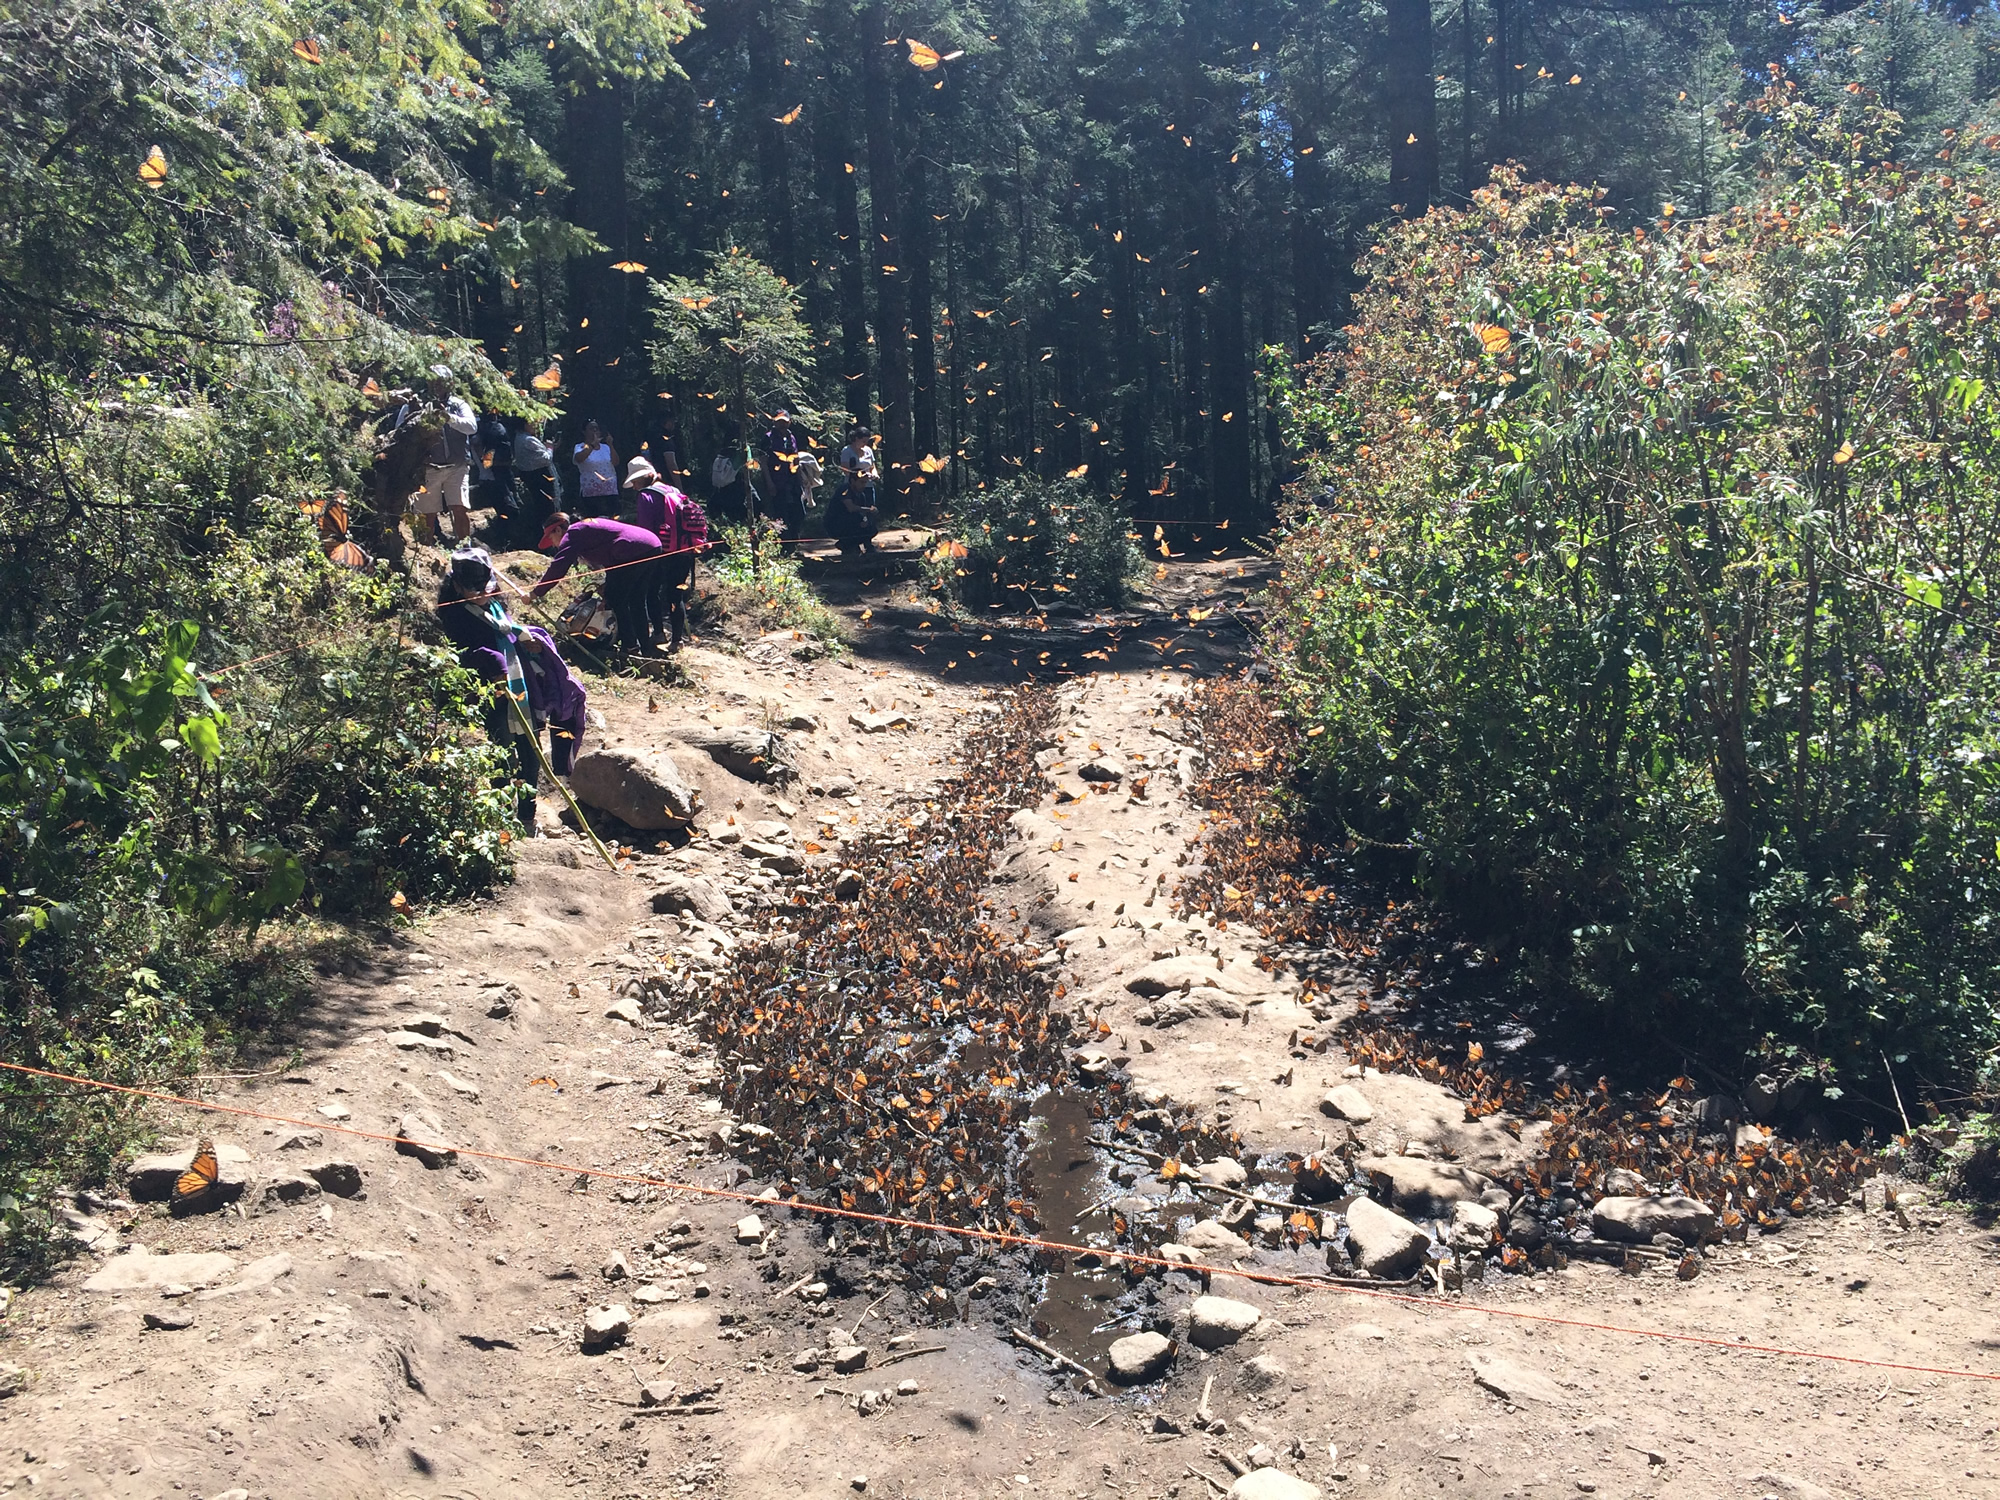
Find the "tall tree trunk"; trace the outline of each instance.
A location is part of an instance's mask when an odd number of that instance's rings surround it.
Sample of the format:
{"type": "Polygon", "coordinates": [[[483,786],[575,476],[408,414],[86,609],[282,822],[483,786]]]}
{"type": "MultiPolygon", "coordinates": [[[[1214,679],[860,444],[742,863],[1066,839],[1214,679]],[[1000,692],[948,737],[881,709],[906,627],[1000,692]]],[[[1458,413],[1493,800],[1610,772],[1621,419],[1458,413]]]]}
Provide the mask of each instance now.
{"type": "Polygon", "coordinates": [[[1459,197],[1467,202],[1477,186],[1473,121],[1475,61],[1475,28],[1473,0],[1460,0],[1460,56],[1461,87],[1459,111],[1459,197]]]}
{"type": "Polygon", "coordinates": [[[1251,430],[1254,419],[1245,325],[1244,270],[1240,237],[1228,222],[1236,206],[1233,193],[1227,192],[1228,167],[1223,167],[1217,180],[1225,191],[1203,197],[1209,208],[1204,259],[1214,258],[1207,272],[1213,279],[1209,287],[1211,354],[1211,378],[1209,384],[1210,428],[1213,435],[1214,483],[1209,506],[1209,519],[1247,513],[1251,496],[1251,430]]]}
{"type": "MultiPolygon", "coordinates": [[[[907,68],[898,102],[904,159],[907,163],[902,204],[904,255],[909,276],[908,353],[912,375],[912,458],[934,454],[938,440],[937,353],[933,322],[932,259],[933,227],[924,124],[928,90],[924,74],[907,68]]],[[[934,500],[941,485],[934,479],[926,479],[923,488],[927,499],[934,500]]]]}
{"type": "Polygon", "coordinates": [[[570,259],[570,307],[574,321],[565,363],[566,377],[574,396],[570,415],[579,423],[594,417],[627,443],[620,362],[629,344],[632,279],[611,269],[612,263],[626,258],[629,239],[623,86],[615,77],[599,84],[585,79],[566,101],[566,169],[570,183],[569,218],[600,240],[603,250],[570,259]]]}
{"type": "Polygon", "coordinates": [[[1511,60],[1510,28],[1512,7],[1511,0],[1493,0],[1494,98],[1494,124],[1488,154],[1489,163],[1507,161],[1513,146],[1514,71],[1511,60]]]}
{"type": "MultiPolygon", "coordinates": [[[[760,190],[772,264],[788,281],[798,281],[794,230],[787,128],[780,120],[803,100],[789,97],[788,80],[800,70],[785,68],[779,36],[788,30],[779,0],[765,0],[753,7],[747,31],[748,58],[757,114],[755,125],[760,190]]],[[[800,76],[795,87],[803,89],[804,79],[800,76]]]]}
{"type": "Polygon", "coordinates": [[[902,264],[903,247],[899,195],[899,173],[893,128],[891,85],[888,72],[889,50],[883,43],[892,37],[884,4],[870,3],[859,12],[856,39],[862,53],[868,176],[874,234],[869,243],[876,287],[875,332],[880,373],[882,447],[888,492],[899,497],[905,490],[913,446],[907,305],[908,270],[902,264]]]}
{"type": "MultiPolygon", "coordinates": [[[[854,72],[838,67],[830,54],[824,111],[814,133],[820,149],[820,176],[832,204],[836,244],[836,281],[840,327],[839,372],[845,407],[852,421],[872,428],[864,267],[870,262],[860,225],[857,184],[857,161],[850,104],[854,72]]],[[[835,20],[830,9],[825,22],[835,20]]]]}
{"type": "Polygon", "coordinates": [[[1111,237],[1126,230],[1130,200],[1124,181],[1115,181],[1108,195],[1110,211],[1105,222],[1103,248],[1112,272],[1109,280],[1118,350],[1117,375],[1121,393],[1120,436],[1124,469],[1124,503],[1130,515],[1143,515],[1153,474],[1149,391],[1151,356],[1144,335],[1145,321],[1136,271],[1135,242],[1127,231],[1122,242],[1111,237]]]}
{"type": "Polygon", "coordinates": [[[1390,137],[1390,203],[1407,218],[1423,216],[1436,192],[1438,157],[1430,0],[1385,0],[1385,111],[1390,137]]]}

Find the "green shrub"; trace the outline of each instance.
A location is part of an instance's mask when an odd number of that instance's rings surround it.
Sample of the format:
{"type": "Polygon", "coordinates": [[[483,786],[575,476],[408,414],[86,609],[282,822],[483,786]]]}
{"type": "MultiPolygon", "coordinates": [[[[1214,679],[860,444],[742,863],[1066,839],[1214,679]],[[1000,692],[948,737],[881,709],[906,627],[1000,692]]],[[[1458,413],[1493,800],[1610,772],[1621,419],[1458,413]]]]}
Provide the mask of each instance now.
{"type": "Polygon", "coordinates": [[[731,617],[740,621],[751,635],[777,630],[797,630],[837,650],[847,645],[840,621],[805,580],[795,551],[780,546],[767,524],[759,558],[753,562],[748,525],[720,525],[716,532],[721,546],[704,557],[702,566],[715,584],[714,597],[703,606],[704,618],[696,623],[711,624],[731,617]]]}
{"type": "Polygon", "coordinates": [[[1878,1071],[1885,1048],[1934,1083],[1967,1082],[2000,1038],[2000,656],[2000,335],[1986,164],[1969,153],[1947,178],[1883,164],[1893,120],[1857,101],[1842,118],[1815,116],[1780,92],[1761,104],[1770,185],[1758,203],[1711,220],[1611,229],[1588,191],[1497,182],[1471,205],[1392,230],[1342,364],[1317,377],[1324,432],[1311,483],[1328,501],[1295,511],[1273,618],[1283,694],[1300,720],[1317,806],[1378,858],[1483,932],[1526,987],[1567,1013],[1726,1072],[1748,1057],[1834,1088],[1878,1071]]]}
{"type": "Polygon", "coordinates": [[[950,598],[970,609],[983,610],[998,604],[1015,611],[1045,611],[1063,604],[1089,609],[1122,607],[1130,599],[1132,580],[1144,563],[1121,511],[1078,479],[1047,482],[1035,476],[1024,476],[960,497],[948,526],[949,543],[934,549],[926,561],[931,580],[950,598]]]}

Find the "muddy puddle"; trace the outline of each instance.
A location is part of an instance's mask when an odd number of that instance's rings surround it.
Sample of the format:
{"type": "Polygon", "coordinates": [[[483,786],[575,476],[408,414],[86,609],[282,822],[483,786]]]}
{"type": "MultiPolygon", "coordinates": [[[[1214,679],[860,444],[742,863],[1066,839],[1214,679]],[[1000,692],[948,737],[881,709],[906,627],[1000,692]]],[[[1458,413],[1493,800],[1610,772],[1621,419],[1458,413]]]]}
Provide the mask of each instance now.
{"type": "MultiPolygon", "coordinates": [[[[1074,1089],[1056,1089],[1043,1096],[1031,1114],[1024,1164],[1044,1236],[1067,1243],[1111,1247],[1117,1242],[1113,1203],[1120,1191],[1111,1174],[1113,1164],[1094,1142],[1088,1096],[1074,1089]]],[[[1111,1342],[1146,1325],[1139,1310],[1120,1307],[1128,1297],[1126,1277],[1094,1256],[1074,1256],[1048,1267],[1042,1297],[1030,1320],[1037,1336],[1103,1375],[1111,1342]]]]}

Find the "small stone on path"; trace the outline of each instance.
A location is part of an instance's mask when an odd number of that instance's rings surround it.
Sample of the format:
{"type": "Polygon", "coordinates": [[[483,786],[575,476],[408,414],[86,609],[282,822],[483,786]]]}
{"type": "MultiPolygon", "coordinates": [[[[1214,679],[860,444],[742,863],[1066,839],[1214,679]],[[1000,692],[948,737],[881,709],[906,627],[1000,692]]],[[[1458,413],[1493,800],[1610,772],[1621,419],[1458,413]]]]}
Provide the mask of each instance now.
{"type": "Polygon", "coordinates": [[[1318,1487],[1276,1468],[1261,1468],[1237,1478],[1228,1491],[1229,1500],[1318,1500],[1322,1492],[1318,1487]]]}
{"type": "Polygon", "coordinates": [[[1424,1231],[1413,1223],[1370,1199],[1358,1198],[1348,1208],[1348,1247],[1354,1262],[1371,1276],[1393,1280],[1407,1276],[1426,1259],[1430,1242],[1424,1231]]]}
{"type": "Polygon", "coordinates": [[[1324,1096],[1319,1107],[1323,1114],[1355,1124],[1367,1124],[1374,1118],[1373,1106],[1363,1093],[1353,1085],[1343,1084],[1335,1087],[1324,1096]]]}
{"type": "Polygon", "coordinates": [[[594,1309],[587,1313],[584,1322],[582,1344],[586,1350],[601,1349],[624,1340],[629,1333],[632,1325],[629,1310],[623,1304],[614,1304],[594,1309]]]}
{"type": "Polygon", "coordinates": [[[735,1225],[734,1234],[737,1243],[747,1245],[759,1243],[762,1239],[765,1231],[761,1218],[755,1214],[749,1214],[738,1220],[735,1225]]]}
{"type": "Polygon", "coordinates": [[[457,1160],[457,1150],[443,1139],[444,1132],[441,1124],[417,1114],[406,1114],[398,1121],[396,1129],[399,1137],[395,1144],[395,1152],[414,1157],[428,1170],[436,1170],[451,1164],[457,1160]]]}
{"type": "Polygon", "coordinates": [[[1143,1332],[1123,1337],[1113,1342],[1108,1353],[1110,1379],[1121,1384],[1135,1384],[1153,1380],[1164,1374],[1171,1362],[1173,1347],[1169,1339],[1157,1332],[1143,1332]]]}
{"type": "Polygon", "coordinates": [[[1234,1343],[1256,1326],[1261,1319],[1261,1312],[1251,1304],[1225,1297],[1206,1295],[1196,1298],[1191,1310],[1190,1340],[1200,1348],[1214,1350],[1234,1343]]]}

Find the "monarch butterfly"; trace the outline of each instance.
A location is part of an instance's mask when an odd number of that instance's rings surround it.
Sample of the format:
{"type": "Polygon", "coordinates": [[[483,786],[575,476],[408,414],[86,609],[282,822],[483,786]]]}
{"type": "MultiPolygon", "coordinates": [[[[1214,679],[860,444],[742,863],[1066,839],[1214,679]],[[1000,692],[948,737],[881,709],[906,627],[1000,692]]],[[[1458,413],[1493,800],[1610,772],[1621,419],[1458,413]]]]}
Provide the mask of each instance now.
{"type": "Polygon", "coordinates": [[[292,44],[292,53],[306,63],[317,66],[323,62],[323,54],[317,39],[308,37],[297,40],[292,44]]]}
{"type": "Polygon", "coordinates": [[[1507,328],[1497,325],[1474,323],[1473,330],[1480,338],[1484,351],[1489,354],[1498,354],[1506,351],[1511,342],[1511,333],[1507,328]]]}
{"type": "Polygon", "coordinates": [[[644,272],[647,268],[646,264],[633,260],[622,260],[612,264],[611,269],[626,274],[639,274],[644,272]]]}
{"type": "Polygon", "coordinates": [[[531,384],[534,389],[540,391],[547,391],[557,389],[562,384],[562,371],[559,363],[553,363],[542,373],[534,377],[531,384]]]}
{"type": "Polygon", "coordinates": [[[162,147],[155,143],[138,169],[138,179],[142,185],[153,191],[164,187],[168,173],[168,164],[162,147]]]}
{"type": "Polygon", "coordinates": [[[176,1179],[172,1194],[172,1204],[177,1207],[196,1202],[205,1198],[214,1191],[220,1182],[219,1160],[212,1140],[201,1138],[189,1167],[182,1171],[176,1179]]]}

